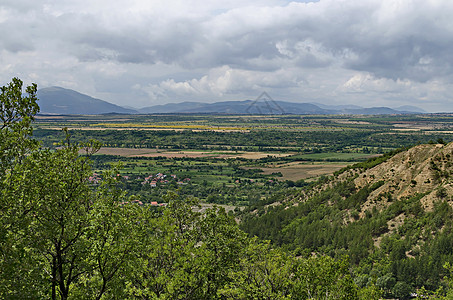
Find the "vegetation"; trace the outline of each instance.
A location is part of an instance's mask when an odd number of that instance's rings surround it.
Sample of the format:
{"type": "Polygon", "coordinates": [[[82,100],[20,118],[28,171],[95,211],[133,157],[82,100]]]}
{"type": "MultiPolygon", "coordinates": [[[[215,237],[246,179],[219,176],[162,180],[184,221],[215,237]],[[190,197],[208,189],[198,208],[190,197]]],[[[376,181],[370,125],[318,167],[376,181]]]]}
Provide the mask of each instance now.
{"type": "Polygon", "coordinates": [[[197,200],[170,193],[165,198],[167,207],[161,208],[136,204],[121,191],[116,169],[103,174],[102,184],[94,186],[87,181],[91,171],[89,157],[99,149],[99,143],[73,144],[68,138],[55,150],[41,149],[39,144],[30,138],[32,131],[30,125],[38,108],[36,104],[36,86],[27,87],[28,97],[22,97],[22,82],[15,78],[10,85],[2,88],[1,169],[0,270],[0,294],[2,298],[15,299],[33,298],[70,299],[150,299],[233,299],[264,298],[285,299],[294,296],[327,293],[329,299],[350,299],[356,297],[357,290],[344,264],[325,258],[297,259],[254,239],[249,239],[238,227],[233,219],[222,210],[215,208],[199,213],[192,210],[197,200]],[[305,282],[289,280],[288,274],[305,282]],[[331,279],[320,282],[319,277],[331,279]],[[306,286],[305,280],[315,282],[306,286]],[[78,154],[81,148],[85,155],[78,154]]]}
{"type": "MultiPolygon", "coordinates": [[[[431,297],[443,297],[450,284],[444,278],[450,275],[444,266],[452,263],[453,257],[451,250],[453,225],[452,221],[453,211],[451,205],[450,172],[448,160],[441,160],[445,153],[450,153],[453,145],[439,147],[434,146],[414,148],[410,154],[403,152],[397,157],[386,158],[394,162],[410,156],[427,148],[431,150],[442,149],[430,160],[438,162],[435,169],[428,161],[429,173],[423,175],[427,178],[423,184],[433,186],[426,193],[414,193],[409,196],[398,196],[398,188],[396,184],[387,189],[389,183],[373,177],[361,187],[358,183],[366,175],[374,177],[379,170],[365,174],[362,168],[358,172],[344,172],[318,186],[313,186],[290,198],[298,201],[288,201],[276,206],[256,205],[243,211],[241,229],[263,239],[269,239],[275,244],[297,255],[306,255],[310,253],[322,253],[337,259],[348,253],[356,284],[362,289],[371,284],[375,285],[382,291],[384,298],[394,298],[405,299],[417,291],[426,296],[431,293],[431,297]],[[437,176],[439,172],[447,175],[436,183],[427,179],[437,176]],[[432,208],[425,207],[432,202],[432,208]]],[[[419,189],[417,181],[408,179],[404,184],[406,189],[419,189]]],[[[404,165],[415,175],[414,170],[418,168],[416,163],[404,165]]],[[[392,180],[400,180],[396,175],[392,180]]],[[[423,165],[424,160],[417,163],[423,165]]],[[[400,173],[406,172],[400,168],[400,173]]],[[[393,172],[387,169],[386,173],[393,172]]]]}
{"type": "Polygon", "coordinates": [[[264,119],[247,116],[113,116],[40,117],[35,85],[27,87],[23,96],[21,80],[14,78],[10,84],[1,88],[0,129],[0,298],[9,299],[349,299],[409,298],[410,293],[433,298],[451,297],[453,254],[453,210],[450,205],[451,191],[450,134],[437,130],[450,121],[450,116],[431,116],[437,126],[419,131],[395,131],[391,124],[428,125],[427,119],[416,116],[335,116],[268,116],[264,119]],[[430,190],[399,196],[397,182],[390,189],[388,180],[370,171],[397,158],[403,160],[406,149],[396,149],[428,139],[439,141],[428,149],[447,149],[432,156],[425,180],[415,179],[418,160],[413,157],[401,164],[412,176],[400,184],[415,191],[429,186],[430,190]],[[116,151],[114,147],[148,150],[139,154],[101,154],[106,148],[116,151]],[[327,172],[301,177],[297,174],[333,164],[339,164],[327,172]],[[324,176],[351,163],[358,163],[329,176],[324,176]],[[386,149],[395,151],[365,160],[372,154],[382,154],[386,149]],[[229,211],[206,203],[229,205],[229,211]],[[426,209],[427,197],[431,197],[432,209],[426,209]]]}

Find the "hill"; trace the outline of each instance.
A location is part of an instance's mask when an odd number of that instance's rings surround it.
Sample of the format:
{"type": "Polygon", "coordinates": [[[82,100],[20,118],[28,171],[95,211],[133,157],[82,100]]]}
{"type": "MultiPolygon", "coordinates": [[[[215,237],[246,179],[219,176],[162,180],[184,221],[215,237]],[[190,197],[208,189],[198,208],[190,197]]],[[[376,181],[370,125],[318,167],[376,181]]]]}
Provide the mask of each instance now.
{"type": "Polygon", "coordinates": [[[133,110],[124,108],[120,106],[98,99],[89,96],[72,90],[59,87],[49,87],[49,88],[38,89],[38,94],[39,104],[41,109],[40,114],[94,114],[117,113],[129,114],[138,112],[133,110]]]}
{"type": "Polygon", "coordinates": [[[243,212],[241,227],[252,235],[271,240],[275,244],[303,255],[314,253],[326,254],[334,257],[349,256],[354,270],[356,283],[361,287],[373,282],[385,292],[385,297],[401,298],[397,294],[405,289],[405,296],[423,287],[433,291],[445,284],[443,277],[449,274],[443,267],[445,263],[453,264],[453,161],[453,142],[447,145],[437,144],[419,145],[406,150],[389,154],[345,169],[330,178],[323,178],[301,191],[295,190],[275,198],[275,202],[256,206],[243,212]]]}

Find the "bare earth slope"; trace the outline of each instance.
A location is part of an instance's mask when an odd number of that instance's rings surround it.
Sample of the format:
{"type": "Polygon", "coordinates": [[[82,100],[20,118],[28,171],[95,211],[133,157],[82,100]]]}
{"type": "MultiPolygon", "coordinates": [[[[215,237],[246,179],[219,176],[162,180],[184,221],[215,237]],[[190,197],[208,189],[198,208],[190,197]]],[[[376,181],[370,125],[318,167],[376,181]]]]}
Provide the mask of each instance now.
{"type": "Polygon", "coordinates": [[[388,198],[399,199],[416,195],[417,194],[426,194],[420,201],[426,210],[431,210],[433,201],[441,195],[449,196],[453,194],[453,142],[447,145],[437,144],[420,145],[403,152],[399,153],[388,160],[362,173],[356,178],[354,182],[358,188],[381,181],[385,182],[381,187],[372,192],[369,196],[367,201],[362,208],[362,212],[376,205],[380,210],[389,204],[388,198]]]}

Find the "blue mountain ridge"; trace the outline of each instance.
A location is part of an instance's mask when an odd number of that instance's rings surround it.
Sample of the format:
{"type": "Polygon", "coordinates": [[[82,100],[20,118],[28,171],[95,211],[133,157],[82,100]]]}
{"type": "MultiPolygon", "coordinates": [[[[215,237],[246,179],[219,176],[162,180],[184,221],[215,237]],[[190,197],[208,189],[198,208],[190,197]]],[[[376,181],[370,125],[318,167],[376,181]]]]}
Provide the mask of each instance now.
{"type": "Polygon", "coordinates": [[[412,106],[405,106],[395,109],[384,107],[377,107],[365,108],[354,105],[342,105],[338,106],[328,105],[318,103],[277,101],[265,99],[256,100],[228,101],[224,101],[212,103],[192,102],[187,102],[171,103],[146,107],[139,109],[135,109],[127,108],[113,104],[103,100],[97,99],[73,90],[59,87],[51,87],[38,90],[38,97],[41,110],[41,114],[105,114],[109,113],[132,114],[193,113],[216,114],[365,114],[398,114],[425,113],[422,109],[412,106]]]}

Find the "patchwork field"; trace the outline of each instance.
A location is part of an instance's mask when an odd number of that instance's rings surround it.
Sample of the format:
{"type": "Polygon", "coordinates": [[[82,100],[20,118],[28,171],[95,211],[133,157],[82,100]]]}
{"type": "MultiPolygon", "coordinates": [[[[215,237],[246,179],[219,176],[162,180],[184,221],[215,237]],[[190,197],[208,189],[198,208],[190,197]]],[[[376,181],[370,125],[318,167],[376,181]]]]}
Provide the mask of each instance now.
{"type": "Polygon", "coordinates": [[[99,150],[97,154],[111,155],[115,155],[127,157],[154,157],[177,158],[198,158],[205,157],[229,159],[232,158],[257,159],[268,157],[286,157],[291,155],[291,153],[275,153],[253,152],[221,151],[223,152],[205,151],[164,151],[156,149],[148,149],[126,148],[108,147],[104,147],[99,150]]]}
{"type": "Polygon", "coordinates": [[[197,197],[203,202],[234,206],[249,205],[272,198],[276,192],[291,193],[324,175],[329,175],[348,165],[363,161],[399,147],[424,143],[452,141],[453,115],[380,115],[374,116],[280,115],[262,116],[240,115],[115,115],[97,116],[38,116],[34,126],[34,136],[42,142],[43,147],[58,147],[69,136],[70,143],[83,143],[92,139],[100,141],[104,146],[93,156],[95,172],[94,181],[99,182],[103,171],[110,168],[116,162],[121,161],[124,189],[140,196],[143,202],[155,201],[160,202],[167,191],[176,190],[181,194],[197,197]]]}

